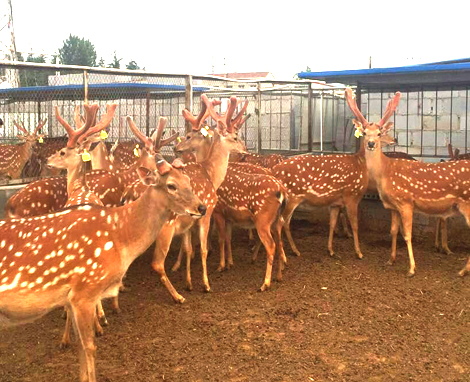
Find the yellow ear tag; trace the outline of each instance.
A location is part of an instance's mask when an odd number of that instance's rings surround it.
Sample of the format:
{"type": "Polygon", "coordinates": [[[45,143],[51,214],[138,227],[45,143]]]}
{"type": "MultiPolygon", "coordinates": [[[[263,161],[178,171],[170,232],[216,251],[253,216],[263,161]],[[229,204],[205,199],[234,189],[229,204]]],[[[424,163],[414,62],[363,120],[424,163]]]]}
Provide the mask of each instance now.
{"type": "Polygon", "coordinates": [[[108,135],[106,131],[104,130],[102,130],[100,134],[100,138],[103,140],[107,139],[108,137],[108,135]]]}
{"type": "Polygon", "coordinates": [[[88,153],[86,149],[85,148],[82,154],[82,160],[83,162],[87,162],[91,160],[91,156],[89,152],[88,153]]]}
{"type": "Polygon", "coordinates": [[[354,134],[356,138],[358,138],[364,135],[362,133],[357,127],[354,134]]]}
{"type": "Polygon", "coordinates": [[[44,143],[43,137],[40,137],[38,140],[39,143],[44,143]]]}
{"type": "Polygon", "coordinates": [[[135,156],[137,157],[141,156],[139,154],[139,146],[137,143],[133,151],[135,156]]]}
{"type": "Polygon", "coordinates": [[[182,142],[181,136],[180,138],[179,135],[177,138],[177,142],[180,143],[182,142]]]}
{"type": "Polygon", "coordinates": [[[207,137],[208,133],[208,131],[204,128],[201,129],[201,134],[205,137],[207,137]]]}

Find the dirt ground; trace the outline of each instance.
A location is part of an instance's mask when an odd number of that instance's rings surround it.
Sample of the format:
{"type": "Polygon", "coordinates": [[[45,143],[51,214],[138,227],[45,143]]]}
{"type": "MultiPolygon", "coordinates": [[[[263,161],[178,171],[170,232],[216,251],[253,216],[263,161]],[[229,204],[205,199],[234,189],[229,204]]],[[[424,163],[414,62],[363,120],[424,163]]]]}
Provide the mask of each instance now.
{"type": "MultiPolygon", "coordinates": [[[[183,305],[175,305],[150,266],[152,247],[130,267],[126,283],[131,289],[120,295],[121,315],[112,314],[110,304],[105,302],[109,323],[103,337],[97,338],[97,381],[403,381],[470,381],[470,277],[462,279],[457,275],[470,253],[470,240],[466,237],[450,237],[454,254],[449,256],[435,252],[430,238],[416,238],[414,242],[417,271],[415,278],[406,278],[408,266],[406,247],[402,240],[399,244],[397,263],[392,267],[385,265],[388,258],[390,242],[388,234],[361,232],[362,261],[355,258],[352,239],[340,237],[336,239],[336,257],[330,258],[326,250],[326,227],[295,220],[293,234],[303,255],[297,259],[287,248],[288,262],[282,283],[274,282],[270,291],[263,293],[257,292],[264,276],[266,260],[263,251],[254,265],[250,262],[248,235],[243,231],[235,232],[234,269],[221,273],[217,273],[218,254],[209,254],[209,275],[213,292],[208,294],[202,292],[200,257],[193,264],[194,292],[184,291],[184,272],[171,273],[170,268],[176,259],[177,247],[172,248],[167,264],[170,279],[187,300],[183,305]]],[[[35,323],[0,331],[0,381],[78,381],[78,361],[75,344],[67,350],[60,350],[59,343],[64,325],[61,310],[56,310],[35,323]]]]}

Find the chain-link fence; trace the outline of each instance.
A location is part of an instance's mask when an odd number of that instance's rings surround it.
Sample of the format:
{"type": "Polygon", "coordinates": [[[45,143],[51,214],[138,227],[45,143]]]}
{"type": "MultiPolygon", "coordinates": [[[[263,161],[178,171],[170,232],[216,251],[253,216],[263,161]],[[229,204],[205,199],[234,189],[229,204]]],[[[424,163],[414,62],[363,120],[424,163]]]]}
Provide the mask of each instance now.
{"type": "MultiPolygon", "coordinates": [[[[310,81],[239,81],[213,76],[171,75],[124,70],[24,63],[0,63],[0,75],[15,74],[20,87],[9,87],[7,80],[0,87],[0,117],[4,123],[0,139],[3,144],[17,144],[19,132],[14,122],[20,120],[29,131],[33,131],[39,121],[47,119],[43,132],[48,136],[43,143],[37,143],[35,150],[40,150],[52,140],[59,140],[58,146],[64,142],[65,131],[54,115],[56,106],[62,118],[72,124],[76,105],[82,105],[85,99],[100,104],[100,113],[105,113],[105,103],[116,102],[118,106],[108,132],[108,141],[127,141],[135,139],[126,124],[126,116],[132,116],[137,126],[148,136],[157,126],[159,116],[167,117],[166,134],[174,129],[185,135],[185,122],[181,112],[185,106],[195,114],[199,113],[201,93],[221,100],[220,113],[224,112],[229,98],[234,95],[243,100],[249,100],[247,112],[251,116],[240,129],[240,135],[249,150],[260,153],[277,152],[292,155],[308,152],[356,152],[356,143],[352,133],[351,114],[344,100],[344,88],[310,81]]],[[[165,148],[162,153],[171,154],[171,148],[165,148]]]]}

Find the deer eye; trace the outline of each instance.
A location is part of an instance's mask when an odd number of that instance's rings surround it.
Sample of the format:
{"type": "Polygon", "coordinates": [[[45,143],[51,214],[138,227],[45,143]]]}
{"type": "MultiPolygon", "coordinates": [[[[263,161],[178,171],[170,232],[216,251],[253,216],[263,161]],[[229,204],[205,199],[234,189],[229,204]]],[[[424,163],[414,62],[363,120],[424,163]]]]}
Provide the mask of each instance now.
{"type": "Polygon", "coordinates": [[[189,136],[188,134],[186,137],[187,140],[190,140],[191,138],[190,134],[189,136]]]}
{"type": "Polygon", "coordinates": [[[64,150],[63,152],[62,150],[60,153],[60,156],[64,156],[65,154],[64,150]]]}
{"type": "Polygon", "coordinates": [[[170,191],[176,191],[177,189],[177,187],[173,184],[168,184],[167,187],[170,191]]]}

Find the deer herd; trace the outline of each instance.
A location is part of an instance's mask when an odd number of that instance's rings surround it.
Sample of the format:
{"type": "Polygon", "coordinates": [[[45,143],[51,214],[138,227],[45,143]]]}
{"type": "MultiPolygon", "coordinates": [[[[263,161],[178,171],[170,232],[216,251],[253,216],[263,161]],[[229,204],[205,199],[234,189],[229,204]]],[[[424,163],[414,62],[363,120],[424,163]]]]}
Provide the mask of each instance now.
{"type": "MultiPolygon", "coordinates": [[[[33,321],[58,307],[65,307],[67,319],[62,346],[70,344],[70,327],[74,327],[78,340],[81,381],[96,381],[94,336],[103,332],[100,322],[107,322],[100,300],[112,297],[114,310],[119,311],[118,296],[126,272],[132,262],[155,242],[152,266],[175,302],[185,301],[172,284],[165,271],[165,261],[174,236],[181,236],[181,250],[173,271],[186,259],[186,289],[192,290],[191,261],[194,257],[193,234],[197,237],[201,254],[204,291],[210,291],[207,263],[212,216],[217,233],[220,254],[219,271],[232,267],[232,226],[256,230],[259,238],[253,258],[263,244],[267,255],[266,274],[259,290],[264,291],[270,288],[274,259],[277,253],[277,280],[282,280],[282,272],[287,261],[282,240],[283,229],[294,254],[300,255],[290,231],[290,222],[296,208],[302,203],[330,207],[330,228],[327,246],[330,255],[334,255],[333,242],[334,230],[342,209],[346,210],[353,234],[355,254],[362,259],[358,233],[358,206],[367,190],[376,189],[386,209],[391,209],[391,253],[389,264],[395,263],[397,234],[400,230],[406,242],[409,256],[409,275],[415,275],[415,264],[411,240],[413,211],[439,216],[443,249],[448,253],[446,218],[461,213],[470,226],[470,161],[457,153],[449,162],[425,163],[407,158],[392,158],[383,154],[381,147],[395,142],[387,134],[393,124],[387,121],[398,107],[400,92],[390,101],[382,119],[375,123],[368,122],[356,104],[350,88],[344,93],[355,118],[353,122],[364,139],[357,154],[280,156],[261,156],[248,153],[238,133],[249,116],[245,116],[248,103],[231,96],[224,113],[216,111],[221,102],[202,95],[200,113],[196,116],[183,109],[183,116],[189,126],[183,139],[174,134],[163,140],[166,119],[160,118],[155,132],[148,138],[128,116],[127,123],[140,145],[128,145],[127,152],[134,150],[134,162],[126,167],[120,161],[119,150],[109,153],[101,134],[112,122],[117,104],[109,104],[98,122],[99,105],[84,102],[82,116],[79,105],[74,111],[74,127],[62,118],[57,107],[55,117],[68,134],[47,158],[47,167],[66,170],[67,175],[44,178],[30,183],[10,198],[5,207],[6,220],[0,220],[0,328],[33,321]],[[179,139],[173,148],[177,158],[168,163],[160,152],[161,148],[179,139]],[[211,128],[205,124],[209,116],[217,125],[211,128]]],[[[6,170],[3,176],[18,177],[35,148],[45,121],[40,121],[31,134],[21,122],[15,122],[25,142],[21,145],[0,145],[0,163],[6,170]]],[[[470,258],[460,274],[470,272],[470,258]]]]}

